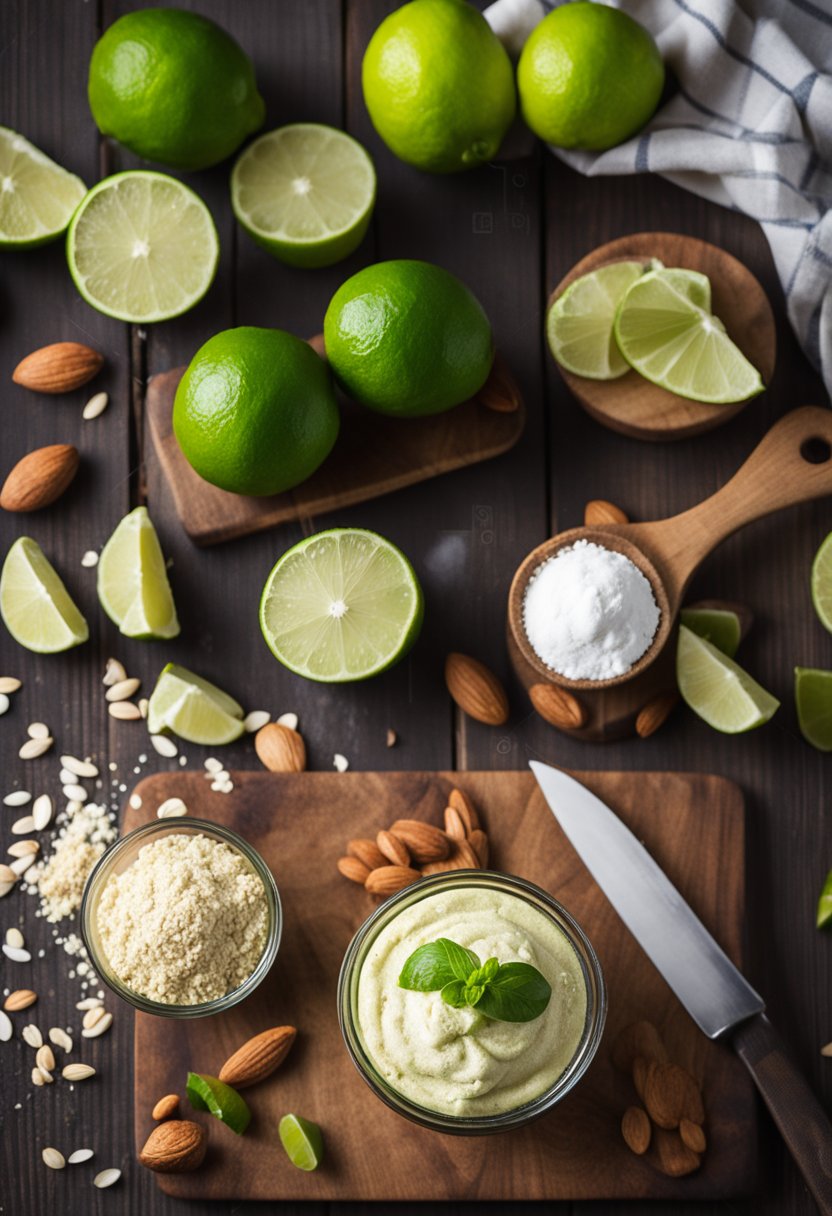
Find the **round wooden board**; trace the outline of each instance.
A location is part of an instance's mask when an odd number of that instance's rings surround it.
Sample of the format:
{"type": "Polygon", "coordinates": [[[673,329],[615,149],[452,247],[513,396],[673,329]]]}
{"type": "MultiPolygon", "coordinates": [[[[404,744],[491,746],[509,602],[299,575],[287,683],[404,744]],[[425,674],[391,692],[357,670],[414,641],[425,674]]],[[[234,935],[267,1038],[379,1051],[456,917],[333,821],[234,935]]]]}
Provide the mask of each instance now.
{"type": "MultiPolygon", "coordinates": [[[[668,267],[681,267],[705,273],[711,281],[713,313],[722,320],[729,335],[769,385],[774,371],[776,351],[776,326],[769,301],[756,277],[732,255],[709,243],[679,233],[638,233],[616,239],[594,250],[573,267],[550,295],[549,306],[578,278],[613,261],[658,258],[668,267]]],[[[678,440],[718,427],[746,407],[748,401],[719,406],[692,401],[657,387],[632,370],[612,381],[597,381],[575,375],[560,367],[562,378],[585,410],[603,425],[629,436],[650,441],[678,440]]]]}

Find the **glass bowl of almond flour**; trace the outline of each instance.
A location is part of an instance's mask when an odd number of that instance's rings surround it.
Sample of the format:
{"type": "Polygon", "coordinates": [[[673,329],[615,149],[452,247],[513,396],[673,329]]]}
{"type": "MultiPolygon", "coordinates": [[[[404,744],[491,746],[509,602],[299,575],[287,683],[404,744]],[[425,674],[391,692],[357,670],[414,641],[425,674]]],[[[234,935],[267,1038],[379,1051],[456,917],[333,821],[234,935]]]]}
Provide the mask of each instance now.
{"type": "Polygon", "coordinates": [[[258,853],[238,834],[214,823],[189,817],[187,823],[156,821],[135,830],[112,845],[101,857],[87,880],[81,911],[82,934],[93,965],[106,984],[123,999],[144,1012],[175,1018],[201,1017],[223,1011],[247,997],[266,976],[276,957],[282,932],[282,909],[273,875],[258,853]]]}

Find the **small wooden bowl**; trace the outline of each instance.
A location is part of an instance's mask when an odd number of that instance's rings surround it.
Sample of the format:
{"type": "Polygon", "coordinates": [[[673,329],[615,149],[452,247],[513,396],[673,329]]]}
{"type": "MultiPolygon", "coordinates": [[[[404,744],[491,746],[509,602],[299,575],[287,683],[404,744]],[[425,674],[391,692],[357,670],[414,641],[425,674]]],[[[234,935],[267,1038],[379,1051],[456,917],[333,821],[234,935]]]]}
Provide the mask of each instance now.
{"type": "MultiPolygon", "coordinates": [[[[549,307],[577,279],[612,262],[626,260],[645,261],[655,256],[668,267],[680,267],[706,273],[712,285],[712,306],[714,314],[722,320],[730,337],[758,370],[767,386],[774,372],[776,349],[776,328],[770,304],[757,278],[731,254],[709,243],[685,235],[669,233],[640,233],[626,236],[599,247],[577,263],[552,292],[549,307]]],[[[615,380],[600,381],[578,376],[557,365],[562,378],[582,406],[596,421],[627,436],[652,441],[676,440],[701,433],[723,424],[745,408],[751,399],[727,405],[714,405],[692,401],[662,389],[632,370],[615,380]]]]}

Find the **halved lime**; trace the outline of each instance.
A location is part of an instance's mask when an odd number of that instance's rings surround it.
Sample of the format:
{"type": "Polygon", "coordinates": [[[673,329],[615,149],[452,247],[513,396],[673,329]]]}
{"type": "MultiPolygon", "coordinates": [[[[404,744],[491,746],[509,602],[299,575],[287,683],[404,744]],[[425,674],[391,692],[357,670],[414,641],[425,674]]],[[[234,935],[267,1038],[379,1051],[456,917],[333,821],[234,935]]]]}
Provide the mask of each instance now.
{"type": "Polygon", "coordinates": [[[323,1158],[324,1150],[322,1133],[318,1125],[294,1114],[287,1114],[281,1118],[278,1129],[282,1145],[293,1164],[302,1170],[311,1171],[317,1168],[323,1158]]]}
{"type": "Polygon", "coordinates": [[[200,198],[180,181],[162,173],[135,169],[106,178],[88,192],[72,219],[67,236],[67,258],[72,279],[83,298],[96,309],[120,320],[136,323],[158,322],[184,313],[202,299],[213,281],[219,259],[219,242],[211,214],[200,198]]]}
{"type": "Polygon", "coordinates": [[[795,699],[799,725],[801,733],[808,743],[820,751],[827,752],[832,751],[832,671],[812,668],[795,667],[795,699]]]}
{"type": "Polygon", "coordinates": [[[256,139],[238,158],[231,175],[231,201],[236,218],[251,236],[273,255],[290,264],[303,267],[322,267],[342,260],[358,246],[367,230],[375,201],[376,177],[372,160],[361,144],[343,132],[322,124],[300,123],[279,128],[256,139]]]}
{"type": "Polygon", "coordinates": [[[599,380],[610,380],[624,375],[631,368],[618,349],[613,332],[613,324],[618,307],[626,291],[645,271],[644,263],[635,261],[620,261],[603,266],[573,282],[552,305],[547,315],[547,336],[551,353],[560,366],[576,375],[599,380]]]}
{"type": "Polygon", "coordinates": [[[694,633],[710,642],[719,650],[731,659],[736,654],[741,638],[741,624],[738,615],[734,611],[719,609],[688,608],[680,610],[680,621],[694,633]]]}
{"type": "Polygon", "coordinates": [[[152,735],[168,729],[186,741],[204,745],[220,745],[232,742],[244,733],[243,708],[224,691],[191,671],[171,663],[162,670],[149,701],[147,718],[148,728],[152,735]]]}
{"type": "Polygon", "coordinates": [[[706,403],[723,404],[745,400],[763,391],[765,387],[759,373],[726,334],[724,324],[702,305],[701,285],[696,278],[686,277],[697,272],[654,270],[637,279],[626,292],[615,319],[614,328],[617,344],[626,361],[648,380],[678,395],[706,403]]]}
{"type": "Polygon", "coordinates": [[[188,1072],[186,1084],[186,1093],[193,1108],[197,1110],[207,1110],[238,1135],[243,1134],[249,1125],[251,1113],[247,1103],[235,1089],[213,1076],[188,1072]]]}
{"type": "Polygon", "coordinates": [[[826,878],[822,891],[818,900],[816,915],[816,928],[823,928],[832,921],[832,870],[830,870],[826,878]]]}
{"type": "Polygon", "coordinates": [[[9,128],[0,126],[0,248],[23,248],[36,246],[54,240],[65,231],[76,208],[87,191],[82,180],[61,167],[23,137],[9,128]]]}
{"type": "Polygon", "coordinates": [[[826,629],[832,632],[832,532],[821,543],[814,558],[811,570],[811,590],[812,602],[819,619],[826,629]]]}
{"type": "Polygon", "coordinates": [[[416,575],[406,556],[394,545],[373,532],[361,529],[336,528],[313,535],[287,551],[274,566],[265,584],[260,605],[260,623],[263,636],[276,658],[295,673],[322,682],[342,682],[367,678],[386,670],[404,656],[417,638],[423,619],[423,595],[416,575]]]}
{"type": "Polygon", "coordinates": [[[21,646],[38,653],[53,653],[65,650],[85,642],[89,635],[87,622],[69,595],[62,581],[36,542],[29,537],[20,537],[9,549],[0,576],[0,613],[9,632],[21,646]]]}
{"type": "Polygon", "coordinates": [[[126,637],[142,639],[166,639],[178,636],[180,629],[162,552],[155,529],[144,506],[135,509],[121,520],[102,551],[98,566],[97,588],[100,604],[126,637]]]}
{"type": "Polygon", "coordinates": [[[767,722],[779,707],[779,702],[765,690],[731,659],[709,642],[682,624],[679,631],[677,655],[677,679],[680,693],[690,708],[712,727],[725,733],[734,734],[750,730],[767,722]]]}

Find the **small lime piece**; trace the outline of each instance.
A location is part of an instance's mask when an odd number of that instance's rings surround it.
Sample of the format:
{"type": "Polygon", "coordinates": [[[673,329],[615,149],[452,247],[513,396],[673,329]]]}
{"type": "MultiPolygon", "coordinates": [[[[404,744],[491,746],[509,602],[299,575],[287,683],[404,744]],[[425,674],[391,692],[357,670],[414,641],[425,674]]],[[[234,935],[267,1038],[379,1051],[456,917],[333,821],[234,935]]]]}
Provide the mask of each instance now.
{"type": "Polygon", "coordinates": [[[149,732],[155,735],[167,729],[191,743],[203,745],[220,745],[232,742],[244,733],[242,706],[221,689],[187,669],[170,663],[162,671],[149,701],[147,719],[149,732]]]}
{"type": "Polygon", "coordinates": [[[719,650],[730,658],[735,657],[741,638],[741,625],[738,615],[731,610],[689,608],[680,610],[680,621],[694,633],[710,642],[719,650]]]}
{"type": "Polygon", "coordinates": [[[246,1102],[235,1089],[213,1076],[188,1072],[186,1084],[186,1093],[193,1108],[197,1110],[207,1110],[238,1135],[245,1133],[251,1118],[251,1112],[246,1102]]]}
{"type": "Polygon", "coordinates": [[[200,301],[212,283],[219,259],[219,240],[210,212],[202,200],[182,182],[162,173],[139,170],[120,173],[103,180],[89,191],[72,218],[67,236],[67,258],[71,276],[82,298],[103,314],[131,323],[155,323],[181,315],[200,301]]]}
{"type": "Polygon", "coordinates": [[[576,375],[598,380],[612,380],[625,374],[631,368],[618,349],[613,332],[613,325],[617,309],[626,291],[644,272],[644,264],[634,261],[620,261],[603,266],[573,282],[551,306],[547,319],[547,335],[551,353],[560,366],[576,375]]]}
{"type": "Polygon", "coordinates": [[[832,533],[830,533],[821,544],[814,558],[811,571],[811,595],[814,608],[822,624],[828,631],[832,632],[832,533]]]}
{"type": "Polygon", "coordinates": [[[22,136],[9,128],[0,126],[0,248],[8,249],[34,247],[56,239],[65,231],[76,208],[86,192],[86,187],[81,179],[65,170],[22,136]]]}
{"type": "Polygon", "coordinates": [[[63,651],[85,642],[89,635],[87,622],[72,600],[59,576],[34,540],[27,537],[19,537],[9,549],[0,576],[0,613],[9,632],[19,644],[36,653],[53,653],[63,651]]]}
{"type": "Polygon", "coordinates": [[[155,529],[145,507],[135,509],[121,520],[102,551],[98,566],[97,590],[101,606],[125,636],[138,639],[168,639],[178,636],[180,628],[168,579],[164,558],[155,529]]]}
{"type": "Polygon", "coordinates": [[[321,532],[296,544],[279,559],[265,583],[260,606],[260,623],[264,638],[277,659],[296,674],[322,682],[342,682],[369,678],[389,668],[404,656],[417,638],[423,619],[423,595],[411,563],[395,545],[368,530],[343,528],[321,532]]]}
{"type": "Polygon", "coordinates": [[[830,870],[827,876],[818,901],[816,917],[816,928],[823,928],[832,921],[832,870],[830,870]]]}
{"type": "Polygon", "coordinates": [[[762,725],[770,719],[779,707],[779,702],[765,690],[731,659],[709,642],[682,624],[679,630],[677,657],[677,679],[680,693],[690,708],[713,728],[728,734],[742,733],[762,725]]]}
{"type": "Polygon", "coordinates": [[[630,365],[648,380],[669,391],[690,399],[713,404],[724,404],[743,401],[763,391],[765,387],[759,373],[726,334],[724,324],[699,302],[704,298],[693,272],[655,270],[644,275],[633,283],[623,298],[614,323],[615,338],[621,352],[630,365]]]}
{"type": "Polygon", "coordinates": [[[318,1125],[294,1114],[287,1114],[281,1118],[279,1125],[279,1134],[283,1147],[293,1164],[304,1171],[313,1171],[319,1166],[323,1158],[324,1148],[322,1133],[318,1125]]]}
{"type": "Polygon", "coordinates": [[[239,157],[231,174],[231,201],[236,218],[246,231],[265,249],[288,264],[307,268],[322,267],[341,261],[356,249],[367,231],[376,197],[376,176],[372,160],[361,144],[343,132],[322,124],[302,123],[285,126],[259,137],[239,157]]]}
{"type": "Polygon", "coordinates": [[[832,671],[812,668],[795,667],[795,697],[799,726],[804,739],[819,751],[826,752],[832,751],[832,671]]]}

